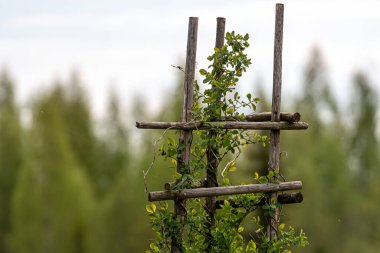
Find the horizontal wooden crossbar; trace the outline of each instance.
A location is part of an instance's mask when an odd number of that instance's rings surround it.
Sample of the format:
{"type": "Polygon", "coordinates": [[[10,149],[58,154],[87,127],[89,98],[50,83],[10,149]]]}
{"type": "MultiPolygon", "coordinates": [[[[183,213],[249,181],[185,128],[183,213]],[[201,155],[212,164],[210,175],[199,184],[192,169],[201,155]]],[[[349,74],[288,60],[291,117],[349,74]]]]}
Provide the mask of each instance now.
{"type": "Polygon", "coordinates": [[[262,122],[241,122],[235,121],[213,122],[202,122],[197,121],[193,122],[136,122],[136,127],[143,129],[165,129],[180,130],[178,129],[187,130],[208,130],[213,128],[226,129],[234,129],[267,130],[303,130],[307,129],[309,125],[304,122],[298,122],[290,123],[282,121],[280,122],[272,122],[268,121],[262,122]]]}
{"type": "Polygon", "coordinates": [[[149,201],[153,202],[154,201],[168,200],[181,199],[193,198],[206,197],[228,195],[233,195],[251,193],[269,192],[291,190],[297,190],[302,189],[302,181],[292,181],[290,182],[282,182],[278,184],[271,183],[265,184],[255,184],[234,186],[216,187],[202,188],[188,189],[184,189],[176,191],[162,191],[150,192],[148,196],[149,201]]]}
{"type": "MultiPolygon", "coordinates": [[[[293,193],[286,193],[278,194],[277,199],[278,203],[283,204],[288,204],[301,203],[303,200],[303,196],[301,192],[295,192],[293,193]]],[[[258,202],[252,205],[257,207],[262,206],[266,203],[267,203],[268,199],[267,198],[263,196],[258,202]]],[[[232,207],[236,208],[243,207],[237,203],[232,199],[228,199],[229,202],[232,207]]],[[[217,200],[216,203],[216,208],[219,209],[224,205],[224,200],[217,200]]]]}
{"type": "MultiPolygon", "coordinates": [[[[270,112],[263,112],[259,113],[255,113],[248,115],[246,115],[244,119],[245,121],[254,122],[271,121],[272,113],[270,112]]],[[[299,122],[301,117],[300,113],[296,112],[284,112],[280,113],[280,121],[285,121],[291,123],[295,122],[299,122]]]]}

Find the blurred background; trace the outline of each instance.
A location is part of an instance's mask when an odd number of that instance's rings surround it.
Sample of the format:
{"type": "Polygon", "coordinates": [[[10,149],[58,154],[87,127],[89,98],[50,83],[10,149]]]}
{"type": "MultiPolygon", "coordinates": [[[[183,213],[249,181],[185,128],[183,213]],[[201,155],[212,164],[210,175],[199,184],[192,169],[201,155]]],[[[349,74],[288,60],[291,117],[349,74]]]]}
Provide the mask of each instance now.
{"type": "MultiPolygon", "coordinates": [[[[263,99],[258,111],[269,111],[271,100],[275,1],[148,1],[96,1],[0,0],[0,253],[26,253],[144,252],[152,237],[145,209],[147,202],[142,173],[149,165],[153,157],[153,142],[163,131],[135,130],[134,122],[138,120],[177,121],[180,117],[183,72],[171,66],[183,66],[186,47],[188,16],[199,16],[197,70],[208,67],[206,56],[212,53],[215,37],[216,16],[227,17],[227,30],[250,35],[251,46],[248,51],[253,63],[240,85],[241,93],[250,92],[263,99]]],[[[307,131],[282,132],[282,168],[286,180],[303,180],[304,203],[284,207],[282,218],[286,223],[305,230],[309,237],[310,246],[297,252],[378,252],[380,245],[380,184],[379,108],[380,66],[380,2],[374,0],[352,1],[283,1],[285,8],[282,111],[299,111],[310,127],[307,131]]],[[[254,172],[267,169],[267,149],[255,146],[245,149],[233,178],[235,183],[248,183],[254,172]]],[[[157,160],[148,178],[148,190],[162,190],[164,182],[172,181],[173,170],[164,160],[157,160]]]]}

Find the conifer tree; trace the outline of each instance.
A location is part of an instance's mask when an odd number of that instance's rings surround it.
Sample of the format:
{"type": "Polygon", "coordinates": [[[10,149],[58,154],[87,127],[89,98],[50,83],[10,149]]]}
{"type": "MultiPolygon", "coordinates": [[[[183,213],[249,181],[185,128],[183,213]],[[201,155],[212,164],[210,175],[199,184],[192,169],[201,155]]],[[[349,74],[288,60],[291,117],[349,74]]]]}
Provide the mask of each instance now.
{"type": "Polygon", "coordinates": [[[352,156],[353,168],[357,174],[358,184],[361,190],[367,190],[371,184],[376,183],[380,176],[379,167],[380,162],[379,153],[379,147],[378,138],[376,133],[377,129],[377,124],[376,120],[378,105],[378,98],[375,91],[371,86],[367,78],[363,73],[360,72],[355,74],[354,79],[354,92],[352,105],[353,119],[353,129],[350,150],[350,155],[352,156]]]}
{"type": "Polygon", "coordinates": [[[4,69],[0,75],[0,253],[5,253],[10,252],[8,240],[11,228],[10,225],[11,208],[10,210],[11,201],[17,179],[19,169],[22,158],[22,142],[21,144],[22,132],[19,116],[19,109],[15,103],[14,98],[14,85],[8,73],[4,69]]]}
{"type": "Polygon", "coordinates": [[[80,168],[71,148],[65,127],[64,121],[62,88],[56,87],[51,94],[43,95],[36,100],[33,107],[33,120],[26,152],[27,156],[23,163],[13,201],[13,216],[12,222],[13,228],[12,241],[15,253],[69,253],[73,252],[78,253],[86,252],[89,245],[89,220],[92,207],[92,196],[90,187],[80,168]]]}
{"type": "Polygon", "coordinates": [[[327,76],[327,69],[320,51],[315,48],[311,53],[305,68],[302,86],[302,93],[295,106],[302,116],[302,120],[310,124],[308,131],[295,133],[290,131],[286,132],[282,135],[283,140],[281,160],[285,178],[289,180],[296,178],[301,179],[304,185],[302,192],[305,198],[302,204],[294,209],[291,205],[284,207],[285,215],[296,222],[298,226],[303,228],[308,235],[310,243],[308,250],[312,252],[338,252],[341,246],[335,242],[346,240],[349,235],[343,228],[345,225],[339,221],[346,221],[348,216],[347,211],[351,203],[349,197],[351,178],[345,152],[345,133],[340,126],[339,109],[335,100],[331,93],[327,76]],[[333,116],[328,121],[327,115],[333,116]]]}

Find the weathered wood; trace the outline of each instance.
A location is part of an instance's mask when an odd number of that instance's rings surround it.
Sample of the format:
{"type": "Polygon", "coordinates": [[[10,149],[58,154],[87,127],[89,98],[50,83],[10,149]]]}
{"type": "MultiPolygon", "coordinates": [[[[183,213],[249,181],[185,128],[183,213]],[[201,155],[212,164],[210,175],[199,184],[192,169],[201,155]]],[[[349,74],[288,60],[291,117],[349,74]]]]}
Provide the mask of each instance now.
{"type": "MultiPolygon", "coordinates": [[[[215,148],[213,144],[210,143],[207,148],[206,151],[207,164],[206,167],[206,187],[218,187],[217,175],[217,171],[219,164],[219,150],[215,148]]],[[[208,214],[208,218],[210,231],[207,236],[212,240],[211,228],[215,227],[215,217],[214,219],[216,198],[215,196],[211,196],[206,198],[206,202],[205,207],[208,214]]],[[[218,16],[217,21],[216,37],[215,48],[221,49],[224,45],[225,29],[225,22],[226,22],[225,18],[219,17],[218,16]]],[[[222,74],[222,69],[216,69],[216,79],[220,78],[222,74]]],[[[216,135],[215,130],[211,129],[208,134],[211,138],[216,135]]],[[[216,120],[215,118],[211,118],[211,121],[216,120]]],[[[222,98],[218,98],[218,102],[219,100],[222,98]]],[[[208,252],[211,249],[207,249],[208,252]]],[[[215,87],[211,88],[214,89],[215,87]]]]}
{"type": "MultiPolygon", "coordinates": [[[[193,183],[192,181],[192,184],[190,188],[199,188],[206,187],[206,183],[207,179],[205,178],[201,179],[199,179],[194,181],[193,183]]],[[[177,182],[168,182],[164,184],[164,189],[167,190],[171,190],[176,186],[177,182]]]]}
{"type": "Polygon", "coordinates": [[[303,196],[301,192],[296,192],[292,193],[289,193],[279,194],[277,199],[280,204],[288,204],[301,203],[303,200],[303,196]]]}
{"type": "MultiPolygon", "coordinates": [[[[257,113],[246,115],[243,120],[240,120],[240,122],[246,122],[244,121],[253,122],[260,122],[271,121],[271,117],[272,113],[270,112],[260,112],[262,113],[257,113]]],[[[280,115],[280,121],[284,121],[290,123],[299,122],[301,118],[301,116],[299,112],[281,112],[280,115]]],[[[222,117],[221,120],[217,120],[220,121],[238,121],[237,119],[232,117],[228,118],[226,118],[222,117]]],[[[141,122],[137,122],[135,123],[139,123],[141,122]]]]}
{"type": "MultiPolygon", "coordinates": [[[[275,32],[274,53],[273,81],[272,106],[272,115],[271,120],[274,122],[280,122],[281,93],[282,79],[282,50],[283,30],[283,26],[284,4],[276,4],[275,32]]],[[[270,136],[270,140],[268,169],[274,171],[279,172],[280,152],[280,130],[271,130],[270,136]]],[[[277,240],[277,229],[280,221],[279,218],[279,210],[280,209],[276,208],[273,216],[269,218],[267,232],[271,240],[277,240]]],[[[276,200],[277,198],[277,192],[272,192],[269,201],[270,204],[273,199],[276,200]]],[[[276,180],[276,177],[271,180],[276,180]]]]}
{"type": "MultiPolygon", "coordinates": [[[[288,204],[301,203],[303,200],[303,196],[301,192],[297,192],[293,193],[286,193],[278,194],[278,198],[277,199],[278,203],[283,204],[288,204]]],[[[268,198],[262,197],[258,202],[253,205],[253,207],[259,207],[264,205],[268,198]]],[[[226,199],[228,200],[230,205],[234,208],[238,208],[242,207],[242,206],[238,204],[232,199],[226,199]]],[[[220,209],[223,204],[224,206],[224,200],[217,200],[216,203],[216,209],[220,209]]]]}
{"type": "Polygon", "coordinates": [[[163,191],[149,192],[148,197],[149,201],[154,202],[152,201],[172,200],[178,198],[195,198],[217,196],[230,195],[245,194],[250,193],[271,192],[275,191],[298,190],[302,189],[302,181],[291,181],[289,182],[282,182],[278,184],[273,183],[263,184],[256,184],[233,186],[217,187],[201,188],[189,189],[185,189],[173,191],[163,191]]]}
{"type": "Polygon", "coordinates": [[[216,38],[215,43],[215,48],[219,48],[220,49],[224,46],[225,28],[226,19],[222,17],[218,17],[217,20],[216,38]]]}
{"type": "MultiPolygon", "coordinates": [[[[197,42],[198,18],[194,17],[190,17],[189,20],[186,61],[184,84],[183,99],[182,114],[181,116],[182,122],[187,122],[191,120],[191,109],[193,105],[193,86],[195,75],[196,54],[197,42]]],[[[185,147],[177,157],[177,172],[181,174],[188,173],[189,168],[190,152],[192,137],[191,130],[182,129],[180,132],[179,142],[179,146],[183,146],[185,147]]],[[[176,198],[174,207],[175,211],[175,216],[180,216],[182,225],[177,237],[173,238],[171,252],[183,252],[182,242],[183,234],[183,226],[185,222],[186,214],[186,200],[182,198],[176,198]]]]}
{"type": "MultiPolygon", "coordinates": [[[[245,120],[251,122],[271,121],[272,113],[270,112],[263,112],[261,113],[256,113],[248,115],[246,115],[245,120]]],[[[301,117],[300,113],[296,112],[281,112],[280,115],[280,121],[285,121],[291,123],[295,122],[299,122],[301,117]]]]}
{"type": "Polygon", "coordinates": [[[136,122],[136,127],[144,129],[167,129],[176,130],[180,129],[189,130],[209,130],[213,128],[228,129],[267,130],[303,130],[308,128],[308,124],[304,122],[299,122],[289,123],[284,121],[276,122],[267,121],[263,122],[243,122],[239,121],[209,122],[204,122],[197,121],[193,122],[136,122]]]}

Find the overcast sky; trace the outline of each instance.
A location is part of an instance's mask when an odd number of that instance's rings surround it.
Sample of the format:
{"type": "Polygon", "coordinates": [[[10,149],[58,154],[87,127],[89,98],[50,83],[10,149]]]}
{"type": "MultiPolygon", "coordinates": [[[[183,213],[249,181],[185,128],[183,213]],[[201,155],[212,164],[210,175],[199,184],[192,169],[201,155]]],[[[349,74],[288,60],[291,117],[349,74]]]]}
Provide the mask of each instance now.
{"type": "MultiPolygon", "coordinates": [[[[123,106],[128,107],[134,94],[141,93],[147,101],[147,106],[153,108],[166,99],[165,92],[172,87],[180,73],[170,65],[179,65],[185,58],[188,17],[193,16],[199,17],[197,65],[198,69],[207,67],[206,57],[212,50],[215,38],[216,17],[223,17],[227,19],[227,30],[250,34],[251,44],[248,53],[254,62],[241,84],[244,90],[252,90],[253,83],[261,80],[268,87],[267,92],[271,92],[272,80],[274,20],[276,1],[228,0],[211,1],[127,0],[120,1],[88,0],[0,0],[0,66],[6,66],[16,80],[18,100],[25,105],[29,97],[48,85],[56,78],[67,79],[71,70],[76,69],[80,71],[83,82],[90,93],[90,99],[97,114],[102,114],[109,89],[114,87],[123,101],[123,106]]],[[[336,96],[344,103],[348,101],[352,73],[358,70],[364,70],[369,76],[374,86],[380,86],[380,1],[374,0],[355,1],[351,0],[323,0],[315,1],[283,1],[285,9],[283,60],[283,85],[284,99],[290,99],[296,95],[300,85],[303,67],[313,46],[320,46],[329,70],[329,77],[336,96]]]]}

